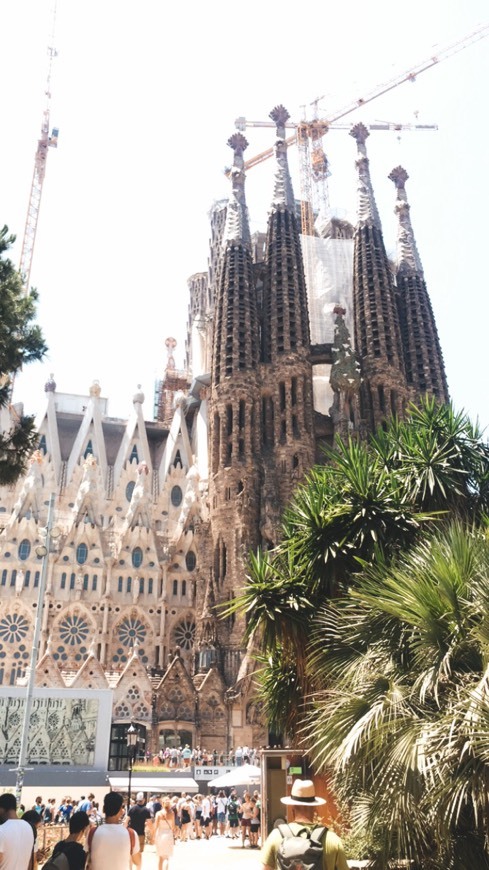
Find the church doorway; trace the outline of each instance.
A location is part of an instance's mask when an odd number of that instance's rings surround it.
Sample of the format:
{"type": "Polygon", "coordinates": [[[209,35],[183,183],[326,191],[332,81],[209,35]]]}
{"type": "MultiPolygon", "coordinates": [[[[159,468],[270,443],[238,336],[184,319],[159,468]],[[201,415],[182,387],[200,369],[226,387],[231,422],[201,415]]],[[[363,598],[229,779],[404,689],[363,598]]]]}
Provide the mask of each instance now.
{"type": "Polygon", "coordinates": [[[161,750],[183,747],[187,744],[192,748],[193,732],[186,730],[174,729],[167,728],[169,729],[160,729],[159,734],[159,749],[161,750]]]}

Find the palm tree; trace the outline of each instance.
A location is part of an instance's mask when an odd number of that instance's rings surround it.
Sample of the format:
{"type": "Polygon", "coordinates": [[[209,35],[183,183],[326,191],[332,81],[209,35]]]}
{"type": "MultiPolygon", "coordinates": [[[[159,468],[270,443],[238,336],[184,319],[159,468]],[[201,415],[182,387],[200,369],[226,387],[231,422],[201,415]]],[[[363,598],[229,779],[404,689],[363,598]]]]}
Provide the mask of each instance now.
{"type": "Polygon", "coordinates": [[[298,728],[304,708],[304,697],[314,689],[314,674],[306,668],[312,624],[319,609],[339,595],[343,595],[365,565],[390,559],[412,547],[423,530],[455,515],[478,520],[489,507],[489,449],[480,432],[464,413],[457,413],[449,406],[439,406],[427,397],[419,408],[413,406],[405,420],[392,419],[369,443],[337,440],[333,448],[326,450],[326,464],[314,468],[297,491],[283,518],[282,540],[274,551],[252,555],[245,588],[223,615],[238,610],[247,613],[247,641],[252,635],[261,653],[261,700],[276,729],[290,733],[298,728]],[[294,700],[290,709],[284,704],[288,696],[294,700]]]}
{"type": "Polygon", "coordinates": [[[317,767],[329,770],[336,795],[350,803],[354,828],[369,831],[376,844],[376,867],[386,867],[388,859],[400,855],[428,867],[459,869],[489,867],[489,855],[485,839],[489,826],[489,542],[483,532],[455,521],[433,536],[428,537],[389,565],[384,559],[365,567],[347,596],[326,605],[316,620],[308,663],[317,683],[302,732],[303,741],[311,749],[317,767]]]}

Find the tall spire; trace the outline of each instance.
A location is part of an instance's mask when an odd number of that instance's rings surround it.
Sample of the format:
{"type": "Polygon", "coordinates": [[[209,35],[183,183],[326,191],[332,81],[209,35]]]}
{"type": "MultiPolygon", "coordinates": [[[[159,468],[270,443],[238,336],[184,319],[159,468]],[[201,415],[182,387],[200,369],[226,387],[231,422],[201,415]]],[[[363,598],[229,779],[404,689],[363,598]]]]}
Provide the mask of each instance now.
{"type": "Polygon", "coordinates": [[[243,154],[248,145],[246,138],[239,132],[232,135],[227,144],[234,150],[234,162],[229,174],[232,182],[232,193],[228,204],[226,224],[223,240],[225,244],[228,241],[250,243],[250,234],[245,194],[245,178],[243,154]]]}
{"type": "Polygon", "coordinates": [[[283,105],[278,105],[270,112],[269,117],[276,123],[277,127],[276,132],[277,136],[277,140],[275,144],[275,152],[276,160],[274,182],[274,190],[272,202],[272,209],[277,206],[283,206],[294,211],[294,198],[287,158],[287,145],[285,139],[285,125],[290,116],[287,110],[283,105]]]}
{"type": "Polygon", "coordinates": [[[369,130],[362,124],[356,124],[350,133],[357,142],[358,152],[356,163],[358,174],[358,219],[354,239],[354,283],[353,290],[355,349],[360,362],[363,380],[360,394],[362,418],[367,427],[375,429],[391,414],[401,415],[409,397],[404,372],[404,360],[395,287],[385,248],[380,219],[373,193],[365,144],[369,130]]]}
{"type": "Polygon", "coordinates": [[[224,378],[242,370],[254,369],[258,362],[258,325],[254,281],[251,256],[250,235],[245,197],[244,183],[245,179],[243,153],[248,144],[242,133],[236,133],[227,141],[234,152],[234,163],[230,173],[232,191],[227,210],[226,225],[223,237],[223,259],[216,299],[213,353],[213,366],[214,386],[218,385],[224,378]]]}
{"type": "Polygon", "coordinates": [[[399,219],[396,281],[398,291],[400,322],[406,377],[408,385],[413,388],[415,401],[428,393],[444,404],[449,401],[448,388],[442,353],[432,308],[425,282],[420,258],[416,246],[410,218],[410,211],[405,188],[405,184],[409,176],[404,167],[398,166],[388,176],[396,186],[397,196],[395,211],[399,219]]]}
{"type": "Polygon", "coordinates": [[[396,166],[387,177],[395,184],[397,191],[397,200],[395,211],[399,219],[397,254],[397,273],[414,272],[423,275],[422,264],[417,250],[410,218],[410,207],[406,196],[405,184],[409,176],[404,167],[396,166]]]}
{"type": "Polygon", "coordinates": [[[279,533],[279,518],[300,478],[314,461],[312,374],[307,293],[299,227],[288,166],[286,146],[284,139],[288,111],[279,104],[269,114],[277,125],[276,166],[272,205],[268,218],[263,289],[262,320],[262,372],[261,391],[262,450],[268,458],[261,485],[262,498],[260,528],[262,539],[268,545],[276,543],[279,533]]]}
{"type": "Polygon", "coordinates": [[[380,230],[381,224],[379,215],[376,204],[371,181],[369,167],[369,162],[366,150],[366,140],[370,134],[368,130],[364,124],[358,123],[351,129],[350,134],[357,142],[358,154],[356,164],[358,172],[358,221],[359,225],[374,225],[380,230]]]}
{"type": "Polygon", "coordinates": [[[262,360],[269,363],[281,356],[309,347],[309,323],[306,287],[299,231],[295,210],[295,205],[287,160],[286,144],[284,140],[285,124],[289,116],[287,110],[281,105],[274,108],[270,115],[277,125],[276,155],[277,159],[272,205],[268,220],[265,262],[266,272],[263,301],[262,360]]]}

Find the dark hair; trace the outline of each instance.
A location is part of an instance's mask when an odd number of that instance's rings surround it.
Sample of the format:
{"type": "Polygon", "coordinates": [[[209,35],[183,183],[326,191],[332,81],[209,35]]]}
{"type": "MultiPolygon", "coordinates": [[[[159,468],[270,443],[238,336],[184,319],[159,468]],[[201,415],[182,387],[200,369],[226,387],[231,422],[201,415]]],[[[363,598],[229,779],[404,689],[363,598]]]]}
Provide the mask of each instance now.
{"type": "Polygon", "coordinates": [[[36,826],[41,823],[41,815],[35,810],[31,809],[23,813],[22,818],[32,824],[35,824],[36,826]]]}
{"type": "Polygon", "coordinates": [[[69,828],[70,834],[76,834],[84,830],[88,826],[90,825],[90,820],[87,813],[84,811],[78,811],[71,815],[69,822],[69,828]]]}
{"type": "Polygon", "coordinates": [[[103,811],[105,815],[111,817],[116,815],[120,810],[123,804],[123,798],[121,794],[116,792],[108,792],[104,798],[103,811]]]}
{"type": "Polygon", "coordinates": [[[16,810],[17,806],[15,795],[11,793],[5,793],[0,795],[0,808],[8,811],[12,810],[16,810]]]}

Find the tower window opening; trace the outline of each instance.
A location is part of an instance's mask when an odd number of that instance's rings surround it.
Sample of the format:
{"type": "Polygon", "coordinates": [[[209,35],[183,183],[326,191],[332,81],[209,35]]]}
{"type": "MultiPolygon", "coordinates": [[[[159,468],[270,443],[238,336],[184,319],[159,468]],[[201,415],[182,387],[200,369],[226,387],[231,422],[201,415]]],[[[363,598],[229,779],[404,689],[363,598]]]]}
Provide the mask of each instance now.
{"type": "Polygon", "coordinates": [[[381,412],[385,414],[385,397],[384,388],[382,385],[378,385],[378,391],[379,407],[381,412]]]}
{"type": "Polygon", "coordinates": [[[226,432],[228,436],[232,435],[233,429],[233,410],[231,405],[226,405],[226,432]]]}
{"type": "Polygon", "coordinates": [[[293,377],[291,383],[291,403],[294,407],[297,403],[297,377],[293,377]]]}
{"type": "Polygon", "coordinates": [[[285,411],[286,405],[286,395],[285,384],[284,382],[280,382],[279,386],[280,402],[280,408],[281,412],[285,411]]]}

